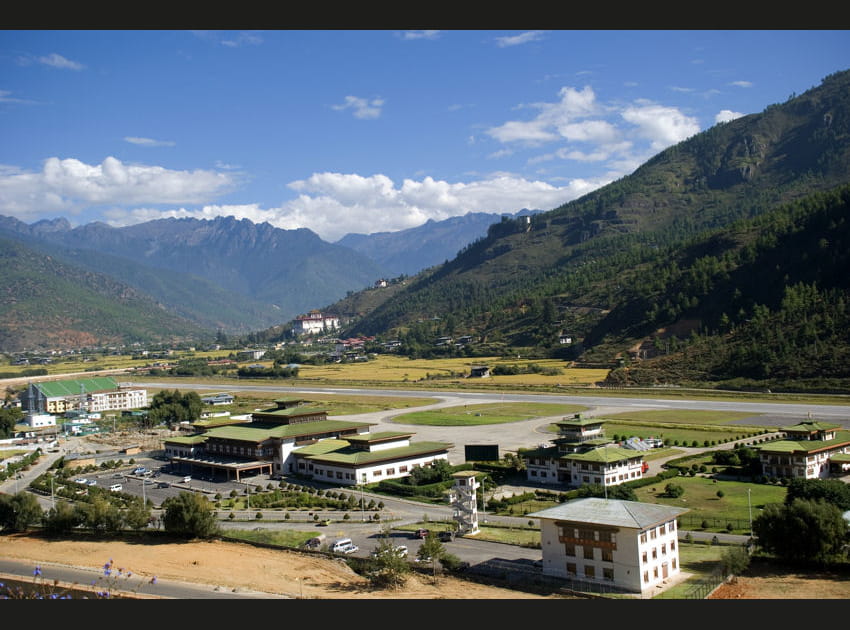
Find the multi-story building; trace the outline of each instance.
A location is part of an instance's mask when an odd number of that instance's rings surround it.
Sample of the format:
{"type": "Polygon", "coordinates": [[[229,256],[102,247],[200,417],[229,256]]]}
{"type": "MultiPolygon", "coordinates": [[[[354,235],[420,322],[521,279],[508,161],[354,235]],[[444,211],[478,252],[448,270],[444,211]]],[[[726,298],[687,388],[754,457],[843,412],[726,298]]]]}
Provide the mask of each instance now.
{"type": "Polygon", "coordinates": [[[21,398],[22,408],[27,411],[40,412],[59,415],[76,410],[94,413],[115,410],[136,409],[148,406],[147,389],[119,386],[111,377],[96,377],[94,378],[47,381],[30,383],[21,398]]]}
{"type": "Polygon", "coordinates": [[[536,449],[523,451],[519,454],[525,460],[528,480],[533,482],[576,487],[586,484],[595,483],[606,486],[611,486],[641,478],[648,468],[641,452],[619,447],[604,435],[603,420],[582,418],[579,413],[572,418],[556,423],[559,428],[559,437],[553,440],[553,446],[543,445],[536,449]]]}
{"type": "Polygon", "coordinates": [[[542,573],[547,576],[605,584],[629,592],[651,595],[654,588],[675,577],[680,573],[677,518],[688,509],[647,503],[597,498],[581,498],[527,515],[540,520],[542,557],[542,573]]]}
{"type": "Polygon", "coordinates": [[[755,447],[758,451],[763,473],[769,477],[793,479],[798,478],[807,479],[828,478],[831,474],[842,475],[850,471],[850,431],[839,430],[840,426],[808,420],[799,424],[780,428],[786,435],[786,439],[771,442],[755,447]]]}
{"type": "Polygon", "coordinates": [[[307,314],[296,317],[293,323],[293,327],[291,331],[293,335],[314,334],[338,329],[340,325],[339,317],[331,315],[322,314],[321,312],[313,310],[307,314]]]}
{"type": "Polygon", "coordinates": [[[327,410],[308,404],[300,399],[277,399],[275,407],[252,413],[250,422],[215,427],[194,435],[170,438],[164,442],[165,453],[175,465],[188,472],[199,469],[214,475],[221,474],[237,480],[247,474],[267,473],[271,475],[300,474],[322,481],[342,485],[355,485],[406,476],[415,466],[431,466],[436,459],[448,459],[448,451],[453,445],[440,442],[410,442],[411,433],[368,433],[372,423],[327,419],[327,410]]]}

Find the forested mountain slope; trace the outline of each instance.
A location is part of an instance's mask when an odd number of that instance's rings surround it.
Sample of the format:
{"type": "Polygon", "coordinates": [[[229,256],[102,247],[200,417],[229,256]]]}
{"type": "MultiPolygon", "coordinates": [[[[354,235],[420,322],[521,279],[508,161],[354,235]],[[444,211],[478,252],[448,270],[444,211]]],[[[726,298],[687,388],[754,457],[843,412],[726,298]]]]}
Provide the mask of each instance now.
{"type": "MultiPolygon", "coordinates": [[[[752,277],[767,274],[767,268],[751,268],[739,276],[741,295],[718,312],[718,295],[702,301],[665,283],[654,293],[648,290],[671,265],[700,266],[700,259],[736,236],[717,233],[733,223],[744,231],[768,229],[763,225],[742,223],[798,201],[820,194],[850,183],[850,71],[827,76],[821,85],[761,112],[716,126],[658,154],[632,174],[566,205],[528,218],[507,219],[491,226],[486,237],[474,242],[450,262],[411,279],[407,287],[360,318],[346,333],[422,338],[420,328],[431,334],[472,334],[495,347],[521,347],[572,358],[613,361],[663,329],[687,336],[691,331],[724,314],[733,325],[757,303],[765,304],[767,287],[782,288],[819,276],[822,290],[832,289],[835,275],[810,273],[773,275],[762,283],[752,277]],[[557,333],[565,331],[581,341],[565,350],[557,344],[557,333]]],[[[816,228],[805,228],[798,245],[821,247],[812,239],[816,228]]],[[[800,251],[802,268],[808,268],[815,251],[800,251]]],[[[767,260],[782,256],[780,251],[760,254],[767,260]]]]}

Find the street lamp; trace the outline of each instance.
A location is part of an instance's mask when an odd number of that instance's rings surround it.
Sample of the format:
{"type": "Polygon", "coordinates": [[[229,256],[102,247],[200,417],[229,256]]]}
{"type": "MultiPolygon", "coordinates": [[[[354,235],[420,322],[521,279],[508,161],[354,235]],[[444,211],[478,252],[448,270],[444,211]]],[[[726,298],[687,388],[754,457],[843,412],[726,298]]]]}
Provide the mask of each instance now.
{"type": "Polygon", "coordinates": [[[361,491],[361,510],[362,520],[364,523],[366,519],[365,515],[364,492],[364,487],[366,483],[366,473],[363,473],[361,477],[362,481],[360,489],[361,491]]]}

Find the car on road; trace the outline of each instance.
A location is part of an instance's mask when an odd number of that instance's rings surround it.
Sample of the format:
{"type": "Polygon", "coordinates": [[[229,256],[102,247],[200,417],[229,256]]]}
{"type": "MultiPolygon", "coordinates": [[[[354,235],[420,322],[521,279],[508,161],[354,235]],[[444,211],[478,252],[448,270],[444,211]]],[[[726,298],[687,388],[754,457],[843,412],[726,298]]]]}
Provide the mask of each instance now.
{"type": "Polygon", "coordinates": [[[319,520],[316,524],[316,526],[328,526],[332,523],[330,519],[322,519],[324,520],[319,520]]]}
{"type": "Polygon", "coordinates": [[[119,479],[123,478],[123,473],[117,472],[119,473],[114,473],[112,476],[112,478],[119,479]]]}
{"type": "Polygon", "coordinates": [[[438,533],[438,537],[441,542],[449,542],[454,541],[455,537],[455,532],[450,530],[443,530],[438,533]]]}
{"type": "Polygon", "coordinates": [[[140,475],[140,474],[144,474],[146,472],[146,468],[141,466],[138,467],[137,467],[133,470],[133,474],[140,475]]]}
{"type": "Polygon", "coordinates": [[[390,553],[395,554],[403,558],[407,557],[409,552],[407,546],[403,545],[397,545],[393,547],[380,550],[381,549],[376,549],[371,553],[371,557],[377,558],[383,554],[390,553]]]}
{"type": "Polygon", "coordinates": [[[419,528],[414,532],[413,537],[416,538],[421,539],[425,539],[428,535],[430,532],[430,530],[423,528],[419,528]]]}
{"type": "Polygon", "coordinates": [[[85,478],[79,478],[74,480],[76,484],[85,485],[88,483],[88,480],[85,478]]]}
{"type": "Polygon", "coordinates": [[[94,486],[97,485],[97,480],[95,479],[91,479],[86,482],[86,485],[90,486],[94,486]]]}
{"type": "Polygon", "coordinates": [[[335,542],[334,543],[331,548],[331,552],[336,553],[352,554],[358,551],[360,548],[353,544],[353,541],[349,538],[343,538],[345,539],[340,539],[335,542]]]}
{"type": "Polygon", "coordinates": [[[161,481],[156,484],[157,488],[167,488],[171,486],[170,482],[165,481],[161,481]]]}

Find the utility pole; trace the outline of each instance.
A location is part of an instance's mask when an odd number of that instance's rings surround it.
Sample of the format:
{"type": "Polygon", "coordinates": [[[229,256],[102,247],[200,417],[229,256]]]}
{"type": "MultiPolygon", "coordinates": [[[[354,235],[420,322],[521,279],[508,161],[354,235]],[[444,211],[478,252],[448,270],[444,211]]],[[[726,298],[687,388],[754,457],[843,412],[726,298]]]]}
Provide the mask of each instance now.
{"type": "Polygon", "coordinates": [[[361,508],[362,522],[366,520],[365,514],[364,493],[364,488],[366,481],[366,475],[364,472],[362,475],[362,482],[360,487],[361,493],[361,508]]]}

